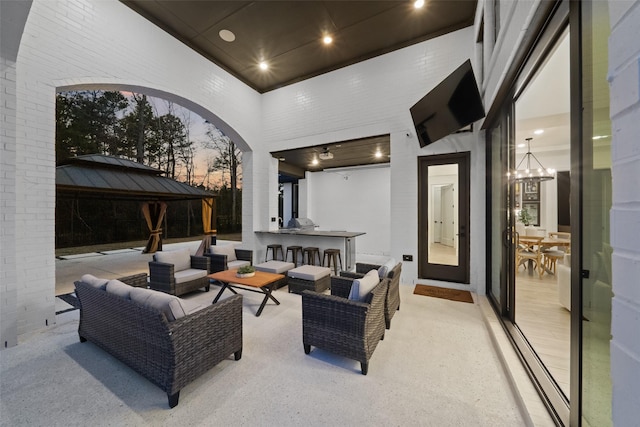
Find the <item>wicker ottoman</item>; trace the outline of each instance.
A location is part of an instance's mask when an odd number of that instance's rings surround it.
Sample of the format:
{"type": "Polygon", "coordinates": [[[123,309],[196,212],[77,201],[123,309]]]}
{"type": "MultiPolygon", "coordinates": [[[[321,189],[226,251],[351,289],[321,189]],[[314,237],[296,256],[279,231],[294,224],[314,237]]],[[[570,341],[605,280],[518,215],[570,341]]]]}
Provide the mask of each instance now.
{"type": "Polygon", "coordinates": [[[287,282],[289,292],[292,292],[300,294],[305,290],[309,290],[321,293],[330,288],[330,268],[317,266],[305,265],[292,269],[288,271],[288,277],[287,282]]]}
{"type": "Polygon", "coordinates": [[[287,271],[295,268],[295,264],[290,262],[286,262],[274,260],[269,261],[265,262],[254,266],[257,271],[261,271],[266,272],[277,274],[284,274],[285,278],[279,281],[272,285],[274,290],[287,285],[287,271]]]}

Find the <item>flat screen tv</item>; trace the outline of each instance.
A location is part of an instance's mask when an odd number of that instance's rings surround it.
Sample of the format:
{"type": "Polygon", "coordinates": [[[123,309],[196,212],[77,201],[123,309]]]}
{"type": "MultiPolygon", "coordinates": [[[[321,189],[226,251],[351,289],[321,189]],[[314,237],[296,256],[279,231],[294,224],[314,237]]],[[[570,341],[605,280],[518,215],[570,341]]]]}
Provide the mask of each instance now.
{"type": "Polygon", "coordinates": [[[428,145],[461,129],[484,117],[485,112],[470,60],[468,60],[448,76],[414,105],[410,109],[410,111],[421,147],[428,145]]]}

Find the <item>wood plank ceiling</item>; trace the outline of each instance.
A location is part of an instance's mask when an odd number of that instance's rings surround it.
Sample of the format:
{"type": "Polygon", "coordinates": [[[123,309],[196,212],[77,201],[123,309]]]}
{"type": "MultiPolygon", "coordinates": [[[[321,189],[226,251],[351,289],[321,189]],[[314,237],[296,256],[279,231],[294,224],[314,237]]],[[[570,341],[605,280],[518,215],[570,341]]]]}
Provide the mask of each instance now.
{"type": "MultiPolygon", "coordinates": [[[[473,25],[477,0],[426,0],[423,8],[415,8],[412,1],[254,1],[120,0],[126,5],[211,61],[259,92],[263,93],[460,29],[473,25]],[[233,33],[234,41],[224,41],[225,30],[233,33]],[[327,35],[332,36],[333,42],[325,45],[322,38],[327,35]],[[268,69],[262,70],[258,65],[261,60],[268,64],[268,69]]],[[[338,150],[344,151],[353,143],[353,151],[359,151],[361,159],[367,159],[376,147],[385,150],[378,136],[371,141],[359,140],[340,143],[341,147],[331,146],[335,153],[334,160],[338,161],[338,150]]],[[[308,148],[298,153],[278,153],[296,167],[308,169],[309,156],[322,150],[321,146],[308,148]]]]}

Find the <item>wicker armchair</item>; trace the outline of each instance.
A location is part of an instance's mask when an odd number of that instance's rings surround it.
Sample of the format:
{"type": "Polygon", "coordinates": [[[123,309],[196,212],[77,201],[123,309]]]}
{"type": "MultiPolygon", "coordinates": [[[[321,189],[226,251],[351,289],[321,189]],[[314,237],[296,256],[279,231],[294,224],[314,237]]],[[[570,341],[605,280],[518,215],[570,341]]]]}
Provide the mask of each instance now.
{"type": "Polygon", "coordinates": [[[159,252],[154,255],[154,260],[149,262],[149,288],[177,296],[184,294],[203,288],[208,292],[210,288],[209,280],[207,276],[209,269],[209,258],[202,256],[193,256],[187,251],[174,251],[162,253],[159,252]],[[179,257],[183,260],[179,262],[164,262],[168,256],[173,257],[179,257]]]}
{"type": "MultiPolygon", "coordinates": [[[[386,329],[390,329],[391,321],[396,312],[400,309],[400,297],[399,290],[402,262],[395,264],[394,268],[389,271],[386,276],[389,280],[389,284],[385,301],[385,323],[386,329]]],[[[360,278],[369,271],[373,269],[377,270],[381,267],[380,265],[359,263],[356,263],[356,273],[350,272],[342,271],[339,276],[332,276],[331,281],[331,294],[346,298],[350,293],[352,282],[355,278],[360,278]]]]}
{"type": "Polygon", "coordinates": [[[236,295],[170,322],[162,312],[80,281],[74,285],[80,304],[79,338],[81,342],[89,341],[95,344],[148,379],[167,393],[169,406],[173,407],[178,404],[180,389],[232,354],[239,360],[242,354],[242,296],[236,295]]]}
{"type": "Polygon", "coordinates": [[[360,362],[362,374],[366,375],[368,371],[368,363],[379,341],[383,339],[385,331],[384,316],[384,303],[388,285],[388,278],[378,284],[369,295],[369,302],[363,302],[350,300],[333,295],[327,295],[305,290],[302,294],[303,345],[305,353],[310,354],[311,345],[360,362]]]}
{"type": "Polygon", "coordinates": [[[253,251],[251,250],[241,249],[235,248],[231,245],[217,246],[217,248],[225,248],[229,251],[233,251],[236,259],[230,259],[230,254],[218,253],[218,254],[210,252],[204,254],[210,261],[209,272],[213,273],[230,269],[236,269],[244,265],[253,265],[253,251]]]}

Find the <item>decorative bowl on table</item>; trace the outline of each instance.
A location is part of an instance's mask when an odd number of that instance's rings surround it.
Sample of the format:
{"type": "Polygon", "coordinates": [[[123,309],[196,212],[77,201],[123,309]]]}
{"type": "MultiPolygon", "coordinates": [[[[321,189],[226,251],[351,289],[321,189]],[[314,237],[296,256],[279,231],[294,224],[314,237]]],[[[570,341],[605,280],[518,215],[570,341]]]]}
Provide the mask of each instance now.
{"type": "Polygon", "coordinates": [[[255,276],[255,268],[251,266],[245,266],[239,268],[236,273],[236,277],[241,278],[246,278],[255,276]]]}

